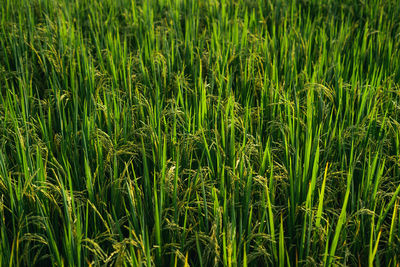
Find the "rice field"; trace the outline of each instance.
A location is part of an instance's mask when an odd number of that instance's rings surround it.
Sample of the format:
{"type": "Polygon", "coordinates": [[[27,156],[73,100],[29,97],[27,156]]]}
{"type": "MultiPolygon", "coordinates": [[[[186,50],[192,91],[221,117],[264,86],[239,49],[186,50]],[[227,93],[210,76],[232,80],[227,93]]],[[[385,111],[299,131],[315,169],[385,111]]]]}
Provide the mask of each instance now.
{"type": "Polygon", "coordinates": [[[0,0],[0,266],[320,266],[400,266],[400,2],[396,0],[113,0],[0,0]]]}

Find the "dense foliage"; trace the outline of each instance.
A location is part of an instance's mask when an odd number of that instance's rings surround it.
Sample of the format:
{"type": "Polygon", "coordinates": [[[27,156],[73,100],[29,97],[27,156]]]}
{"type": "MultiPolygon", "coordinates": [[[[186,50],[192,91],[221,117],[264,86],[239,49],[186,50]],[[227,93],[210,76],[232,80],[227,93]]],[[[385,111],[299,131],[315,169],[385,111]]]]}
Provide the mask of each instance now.
{"type": "Polygon", "coordinates": [[[237,0],[0,0],[0,266],[52,265],[61,266],[152,266],[296,266],[367,265],[398,266],[400,251],[400,3],[396,0],[331,0],[327,1],[237,0]]]}

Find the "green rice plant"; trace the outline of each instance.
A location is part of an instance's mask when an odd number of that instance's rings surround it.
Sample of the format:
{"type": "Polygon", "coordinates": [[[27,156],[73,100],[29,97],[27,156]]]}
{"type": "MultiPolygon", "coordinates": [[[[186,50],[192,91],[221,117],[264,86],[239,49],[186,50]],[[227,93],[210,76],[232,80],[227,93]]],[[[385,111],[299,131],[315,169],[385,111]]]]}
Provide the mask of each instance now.
{"type": "Polygon", "coordinates": [[[400,117],[400,38],[399,23],[400,5],[394,0],[339,1],[271,0],[266,1],[98,0],[89,1],[43,0],[0,0],[0,266],[52,265],[59,266],[153,266],[318,266],[355,265],[398,266],[400,252],[399,185],[400,117]]]}

